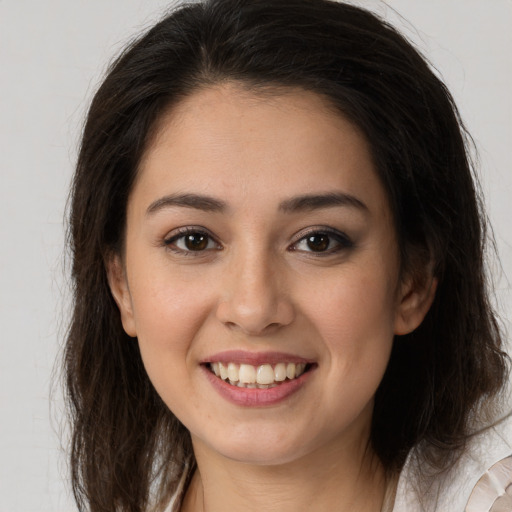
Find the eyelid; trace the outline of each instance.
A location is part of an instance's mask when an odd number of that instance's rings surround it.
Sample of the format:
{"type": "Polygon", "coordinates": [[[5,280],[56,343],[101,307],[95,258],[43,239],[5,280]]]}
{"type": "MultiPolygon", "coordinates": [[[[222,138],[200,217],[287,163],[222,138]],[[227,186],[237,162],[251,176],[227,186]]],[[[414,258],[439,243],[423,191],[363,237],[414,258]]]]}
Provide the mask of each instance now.
{"type": "Polygon", "coordinates": [[[211,249],[207,249],[200,251],[184,250],[172,245],[179,239],[189,234],[201,234],[206,236],[218,246],[214,250],[221,250],[222,246],[216,237],[207,229],[202,226],[183,226],[174,229],[164,237],[163,242],[164,246],[173,252],[185,255],[193,255],[198,256],[204,253],[213,250],[211,249]]]}
{"type": "MultiPolygon", "coordinates": [[[[339,230],[328,226],[313,226],[302,230],[294,235],[292,241],[287,250],[314,254],[317,256],[327,256],[352,247],[355,245],[347,234],[339,230]],[[334,241],[336,245],[335,247],[322,252],[308,251],[300,250],[296,249],[297,244],[302,241],[307,237],[316,234],[322,234],[330,236],[334,241]]],[[[183,226],[174,229],[164,237],[163,242],[164,246],[173,252],[189,256],[193,255],[197,256],[213,250],[222,250],[223,248],[217,238],[206,228],[202,226],[183,226]],[[189,234],[201,234],[207,236],[217,247],[197,251],[182,249],[173,245],[176,241],[189,234]]]]}
{"type": "Polygon", "coordinates": [[[328,226],[313,226],[301,231],[294,235],[293,240],[289,247],[289,251],[299,251],[295,248],[296,245],[307,237],[316,234],[325,234],[330,236],[335,240],[339,247],[323,252],[305,251],[300,251],[302,252],[314,254],[317,256],[328,256],[344,249],[349,249],[353,247],[354,243],[346,233],[328,226]]]}

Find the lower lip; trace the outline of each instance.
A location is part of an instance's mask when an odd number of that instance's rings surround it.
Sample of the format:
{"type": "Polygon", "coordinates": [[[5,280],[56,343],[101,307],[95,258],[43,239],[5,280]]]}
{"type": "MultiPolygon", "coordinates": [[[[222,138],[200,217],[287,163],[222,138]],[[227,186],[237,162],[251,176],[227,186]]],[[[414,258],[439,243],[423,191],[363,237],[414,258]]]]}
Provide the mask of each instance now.
{"type": "Polygon", "coordinates": [[[275,405],[286,400],[298,391],[308,380],[312,372],[313,368],[306,372],[296,379],[286,381],[271,388],[264,389],[254,388],[243,388],[231,385],[213,374],[207,367],[203,366],[203,369],[208,379],[217,392],[224,398],[235,405],[250,407],[258,407],[275,405]]]}

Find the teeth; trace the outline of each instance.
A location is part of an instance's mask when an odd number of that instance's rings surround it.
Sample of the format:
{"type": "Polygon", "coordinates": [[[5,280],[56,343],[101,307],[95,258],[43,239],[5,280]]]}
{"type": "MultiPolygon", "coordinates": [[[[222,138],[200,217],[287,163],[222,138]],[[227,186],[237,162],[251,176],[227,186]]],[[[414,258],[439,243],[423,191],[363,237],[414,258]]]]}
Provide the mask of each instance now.
{"type": "Polygon", "coordinates": [[[237,366],[233,363],[229,363],[227,369],[228,379],[231,381],[236,381],[234,382],[241,380],[239,377],[239,370],[237,366]]]}
{"type": "Polygon", "coordinates": [[[268,385],[269,384],[273,384],[275,379],[275,374],[272,366],[268,364],[265,364],[258,367],[257,372],[257,380],[256,378],[258,384],[268,385]]]}
{"type": "Polygon", "coordinates": [[[254,388],[265,389],[270,387],[274,387],[277,383],[285,381],[287,379],[291,380],[298,377],[304,373],[306,367],[306,363],[278,363],[273,367],[269,364],[264,364],[257,367],[247,364],[227,363],[215,362],[210,364],[211,369],[215,375],[235,386],[249,388],[254,388]]]}
{"type": "MultiPolygon", "coordinates": [[[[256,369],[253,365],[241,364],[239,367],[239,381],[246,384],[254,384],[256,381],[256,369]]],[[[232,363],[229,365],[239,366],[232,363]]]]}
{"type": "Polygon", "coordinates": [[[285,380],[286,378],[286,364],[282,363],[280,363],[275,366],[274,370],[275,376],[275,381],[280,382],[285,380]]]}
{"type": "Polygon", "coordinates": [[[226,366],[225,366],[221,363],[219,363],[219,367],[220,377],[224,380],[228,379],[228,371],[226,366]]]}
{"type": "Polygon", "coordinates": [[[292,379],[295,378],[296,372],[296,368],[295,364],[291,363],[288,363],[286,369],[286,375],[288,379],[292,379]]]}

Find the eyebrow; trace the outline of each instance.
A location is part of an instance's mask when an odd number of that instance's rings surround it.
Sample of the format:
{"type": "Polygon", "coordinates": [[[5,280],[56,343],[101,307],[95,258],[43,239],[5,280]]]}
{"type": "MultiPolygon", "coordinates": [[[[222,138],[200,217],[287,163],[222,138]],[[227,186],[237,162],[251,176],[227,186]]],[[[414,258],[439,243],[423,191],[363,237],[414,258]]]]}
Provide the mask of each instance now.
{"type": "MultiPolygon", "coordinates": [[[[286,213],[291,213],[342,206],[356,208],[363,211],[368,211],[368,207],[359,199],[349,194],[340,192],[332,192],[323,194],[309,194],[301,195],[282,201],[279,205],[279,210],[286,213]]],[[[197,194],[188,193],[186,194],[171,194],[158,199],[149,205],[146,211],[146,215],[152,215],[163,209],[175,207],[182,207],[196,209],[208,212],[222,213],[228,209],[227,204],[223,201],[210,196],[197,194]]]]}
{"type": "Polygon", "coordinates": [[[352,195],[340,192],[330,192],[332,193],[318,194],[306,194],[291,198],[280,203],[279,208],[282,212],[290,213],[334,207],[352,207],[367,212],[369,211],[368,207],[359,199],[352,195]]]}
{"type": "Polygon", "coordinates": [[[194,194],[171,194],[158,199],[149,205],[146,211],[146,215],[150,215],[167,208],[176,207],[174,206],[197,209],[208,212],[224,212],[227,208],[226,203],[222,201],[209,196],[194,194]]]}

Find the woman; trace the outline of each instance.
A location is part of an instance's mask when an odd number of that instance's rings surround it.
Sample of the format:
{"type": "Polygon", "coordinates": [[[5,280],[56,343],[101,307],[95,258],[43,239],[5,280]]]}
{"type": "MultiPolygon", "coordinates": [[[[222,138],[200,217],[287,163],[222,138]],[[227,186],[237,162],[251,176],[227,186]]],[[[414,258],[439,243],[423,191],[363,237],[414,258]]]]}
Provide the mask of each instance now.
{"type": "Polygon", "coordinates": [[[73,186],[70,221],[75,307],[66,350],[67,381],[74,428],[71,463],[75,496],[82,511],[160,510],[203,511],[230,510],[442,510],[464,472],[464,456],[473,454],[476,432],[495,420],[508,369],[500,333],[488,300],[483,265],[485,227],[466,149],[467,138],[450,95],[419,54],[396,31],[363,9],[324,0],[211,0],[179,8],[129,47],[112,67],[91,104],[73,186]]]}

